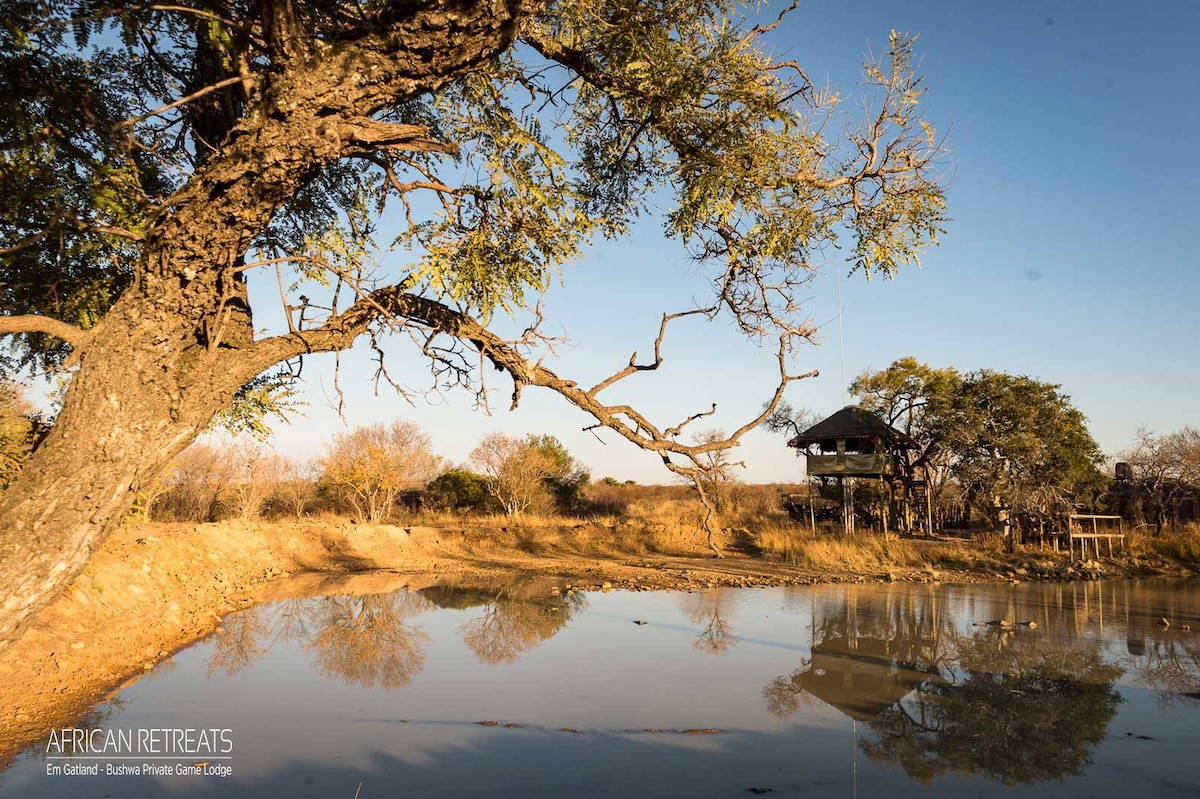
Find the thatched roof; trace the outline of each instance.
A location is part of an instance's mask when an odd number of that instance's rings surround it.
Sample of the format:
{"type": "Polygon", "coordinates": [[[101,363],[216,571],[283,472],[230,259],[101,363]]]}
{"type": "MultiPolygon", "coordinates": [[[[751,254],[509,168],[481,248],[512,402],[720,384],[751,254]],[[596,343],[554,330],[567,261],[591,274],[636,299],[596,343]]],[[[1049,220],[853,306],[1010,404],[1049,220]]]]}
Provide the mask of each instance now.
{"type": "Polygon", "coordinates": [[[889,443],[916,446],[911,438],[902,432],[890,426],[875,414],[857,406],[848,406],[814,425],[787,442],[790,447],[803,447],[815,443],[852,438],[882,439],[889,443]]]}

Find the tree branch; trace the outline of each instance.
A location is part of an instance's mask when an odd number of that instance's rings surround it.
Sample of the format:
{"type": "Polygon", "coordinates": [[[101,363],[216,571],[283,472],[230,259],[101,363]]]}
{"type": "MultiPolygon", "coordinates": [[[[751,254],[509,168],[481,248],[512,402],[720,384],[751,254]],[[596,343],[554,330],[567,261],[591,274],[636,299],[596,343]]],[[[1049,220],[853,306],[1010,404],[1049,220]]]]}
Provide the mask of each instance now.
{"type": "Polygon", "coordinates": [[[456,154],[459,149],[457,144],[438,141],[427,136],[428,130],[424,126],[384,122],[364,117],[355,117],[343,121],[338,127],[338,134],[347,145],[346,154],[369,153],[381,149],[392,149],[408,151],[433,152],[456,154]]]}
{"type": "Polygon", "coordinates": [[[10,315],[0,317],[0,335],[28,333],[42,333],[56,337],[78,349],[87,338],[87,332],[77,327],[53,318],[39,315],[10,315]]]}

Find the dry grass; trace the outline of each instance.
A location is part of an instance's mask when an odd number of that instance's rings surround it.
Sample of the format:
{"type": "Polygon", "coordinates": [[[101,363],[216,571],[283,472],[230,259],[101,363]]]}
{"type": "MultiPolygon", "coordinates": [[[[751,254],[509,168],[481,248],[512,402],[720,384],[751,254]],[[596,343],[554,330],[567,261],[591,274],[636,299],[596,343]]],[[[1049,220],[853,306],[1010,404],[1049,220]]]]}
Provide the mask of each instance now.
{"type": "Polygon", "coordinates": [[[511,516],[497,514],[460,516],[453,513],[427,511],[405,514],[393,523],[444,529],[461,529],[471,532],[469,547],[476,552],[493,551],[497,553],[513,550],[535,555],[545,555],[557,552],[588,555],[634,554],[698,555],[708,551],[701,528],[703,509],[697,500],[661,498],[632,501],[620,515],[600,514],[579,518],[552,514],[522,513],[511,516]]]}
{"type": "Polygon", "coordinates": [[[1126,541],[1129,550],[1135,557],[1158,556],[1194,568],[1200,568],[1200,524],[1190,523],[1181,527],[1165,529],[1161,535],[1155,535],[1151,528],[1140,528],[1128,535],[1126,541]]]}
{"type": "Polygon", "coordinates": [[[825,571],[873,572],[894,569],[931,569],[940,568],[969,569],[994,566],[1001,558],[999,550],[994,547],[980,546],[978,542],[933,542],[893,537],[885,541],[877,532],[860,532],[847,537],[827,529],[814,533],[807,527],[785,523],[764,525],[752,535],[765,555],[776,557],[795,566],[825,571]]]}

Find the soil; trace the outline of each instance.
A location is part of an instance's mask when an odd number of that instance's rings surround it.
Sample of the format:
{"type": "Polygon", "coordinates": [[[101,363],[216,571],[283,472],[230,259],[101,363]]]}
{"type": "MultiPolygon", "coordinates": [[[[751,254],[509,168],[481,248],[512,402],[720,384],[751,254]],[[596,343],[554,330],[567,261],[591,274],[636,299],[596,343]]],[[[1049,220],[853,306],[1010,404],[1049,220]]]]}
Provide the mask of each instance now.
{"type": "MultiPolygon", "coordinates": [[[[604,551],[593,543],[582,546],[533,546],[489,530],[357,525],[343,522],[301,521],[290,523],[227,523],[123,528],[111,536],[73,585],[0,652],[0,770],[26,748],[44,743],[48,730],[74,725],[95,704],[132,683],[157,663],[215,631],[225,614],[263,602],[294,596],[374,593],[448,582],[483,585],[517,579],[554,578],[586,590],[689,590],[721,586],[744,587],[875,581],[970,582],[1098,576],[1084,571],[1033,574],[1014,564],[984,571],[893,570],[883,573],[808,571],[776,561],[737,553],[721,558],[604,551]]],[[[1121,576],[1116,564],[1105,563],[1105,576],[1121,576]]]]}

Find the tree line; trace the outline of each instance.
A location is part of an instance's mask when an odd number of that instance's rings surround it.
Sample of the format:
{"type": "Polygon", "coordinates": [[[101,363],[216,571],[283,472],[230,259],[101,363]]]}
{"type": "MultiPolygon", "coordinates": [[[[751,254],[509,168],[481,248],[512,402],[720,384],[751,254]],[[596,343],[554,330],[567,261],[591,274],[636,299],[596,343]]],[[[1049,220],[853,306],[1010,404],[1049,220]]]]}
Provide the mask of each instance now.
{"type": "Polygon", "coordinates": [[[471,454],[467,465],[452,465],[435,452],[429,435],[411,420],[354,427],[335,436],[321,456],[308,461],[288,458],[251,439],[235,439],[224,444],[195,443],[174,460],[165,474],[139,501],[140,512],[147,518],[171,521],[214,521],[221,518],[254,519],[264,515],[299,518],[321,511],[343,514],[365,522],[378,523],[392,517],[398,509],[512,515],[528,512],[572,513],[580,508],[590,475],[557,438],[547,435],[514,436],[498,433],[486,435],[471,454]]]}
{"type": "MultiPolygon", "coordinates": [[[[1108,458],[1088,430],[1087,419],[1058,384],[988,369],[964,372],[951,367],[937,369],[909,355],[880,370],[866,370],[856,377],[849,389],[861,407],[871,411],[913,440],[912,462],[928,475],[930,495],[941,524],[971,525],[974,517],[993,529],[1036,524],[1077,511],[1118,511],[1134,524],[1153,524],[1156,530],[1180,520],[1181,500],[1200,489],[1200,432],[1190,426],[1161,436],[1141,429],[1135,445],[1108,458]],[[1124,497],[1112,479],[1114,462],[1126,463],[1124,497]]],[[[794,433],[818,420],[811,412],[784,406],[768,422],[768,428],[783,433],[794,433]]]]}

